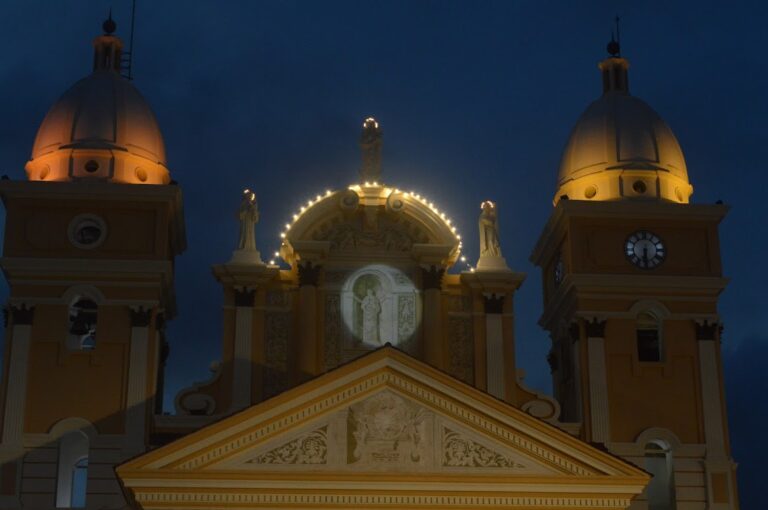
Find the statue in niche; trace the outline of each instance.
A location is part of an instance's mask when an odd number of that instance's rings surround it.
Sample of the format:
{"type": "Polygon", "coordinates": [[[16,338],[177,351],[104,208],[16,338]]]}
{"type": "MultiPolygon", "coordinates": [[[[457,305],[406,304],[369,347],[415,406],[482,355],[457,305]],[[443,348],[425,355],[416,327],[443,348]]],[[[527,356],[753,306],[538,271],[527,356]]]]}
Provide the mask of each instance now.
{"type": "Polygon", "coordinates": [[[481,205],[481,214],[479,220],[480,244],[480,256],[501,257],[501,252],[499,243],[498,228],[498,220],[496,206],[492,201],[484,201],[481,205]]]}
{"type": "Polygon", "coordinates": [[[259,252],[256,248],[255,235],[255,226],[259,219],[258,206],[255,193],[249,189],[245,189],[242,194],[241,201],[238,211],[238,218],[240,222],[240,228],[238,246],[234,252],[230,263],[245,264],[256,264],[263,265],[259,252]]]}
{"type": "Polygon", "coordinates": [[[380,335],[382,304],[381,295],[382,290],[381,283],[376,275],[368,274],[362,276],[355,281],[354,288],[354,299],[356,312],[356,316],[354,332],[357,339],[368,345],[380,345],[380,335]]]}
{"type": "Polygon", "coordinates": [[[375,345],[379,343],[379,337],[378,333],[379,327],[379,317],[381,310],[380,300],[375,296],[372,289],[367,289],[367,295],[361,300],[362,318],[362,341],[367,344],[371,345],[375,345]]]}

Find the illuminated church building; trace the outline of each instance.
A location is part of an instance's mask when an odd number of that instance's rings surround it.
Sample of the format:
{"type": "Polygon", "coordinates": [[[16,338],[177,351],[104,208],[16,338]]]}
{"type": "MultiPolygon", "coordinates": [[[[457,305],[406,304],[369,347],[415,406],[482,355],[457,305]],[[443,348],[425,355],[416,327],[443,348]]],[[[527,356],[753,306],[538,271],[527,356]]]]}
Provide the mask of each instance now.
{"type": "Polygon", "coordinates": [[[120,71],[122,44],[110,19],[94,42],[94,72],[75,84],[51,108],[38,131],[24,180],[2,180],[0,190],[6,213],[2,268],[10,287],[6,319],[0,434],[0,508],[281,509],[470,509],[474,508],[545,509],[721,510],[738,508],[734,461],[731,457],[723,391],[718,298],[727,281],[722,275],[718,226],[728,209],[725,205],[694,204],[683,153],[670,128],[647,104],[628,93],[628,64],[614,43],[600,65],[603,92],[578,119],[563,154],[552,212],[530,257],[542,272],[544,303],[540,324],[550,333],[553,398],[525,387],[515,363],[514,297],[525,277],[505,263],[498,227],[506,196],[481,203],[477,231],[464,234],[480,237],[480,257],[470,270],[452,270],[461,256],[462,240],[447,215],[420,193],[396,188],[381,167],[381,126],[371,117],[362,123],[360,174],[302,205],[283,232],[279,266],[260,254],[255,243],[258,188],[241,196],[239,240],[231,259],[212,267],[223,293],[223,357],[210,378],[177,394],[174,415],[162,414],[161,394],[167,349],[163,325],[175,317],[174,258],[186,249],[181,189],[171,179],[160,129],[148,104],[120,71]]]}

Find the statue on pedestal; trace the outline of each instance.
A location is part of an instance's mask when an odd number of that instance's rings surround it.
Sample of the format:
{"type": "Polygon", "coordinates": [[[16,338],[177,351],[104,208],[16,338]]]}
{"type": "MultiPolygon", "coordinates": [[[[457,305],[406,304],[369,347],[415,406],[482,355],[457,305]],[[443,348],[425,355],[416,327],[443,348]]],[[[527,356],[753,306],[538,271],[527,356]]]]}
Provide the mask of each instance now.
{"type": "Polygon", "coordinates": [[[259,219],[258,205],[255,193],[249,189],[245,189],[243,192],[240,205],[238,212],[238,218],[240,222],[240,229],[238,247],[234,252],[230,263],[243,264],[259,264],[264,265],[259,252],[256,248],[255,237],[255,226],[259,219]]]}
{"type": "Polygon", "coordinates": [[[481,212],[479,220],[480,250],[480,256],[477,265],[477,270],[481,271],[488,270],[493,270],[510,271],[504,258],[501,253],[499,238],[498,215],[496,205],[493,201],[485,201],[481,203],[481,212]]]}

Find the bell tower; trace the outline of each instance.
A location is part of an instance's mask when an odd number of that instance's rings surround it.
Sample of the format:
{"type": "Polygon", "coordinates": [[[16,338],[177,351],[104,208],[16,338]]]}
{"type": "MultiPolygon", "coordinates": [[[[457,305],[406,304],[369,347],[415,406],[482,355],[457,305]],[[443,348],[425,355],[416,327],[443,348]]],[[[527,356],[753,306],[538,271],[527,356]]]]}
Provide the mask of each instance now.
{"type": "Polygon", "coordinates": [[[581,423],[580,437],[632,462],[655,475],[642,497],[633,503],[632,509],[738,509],[735,464],[731,458],[724,395],[721,357],[722,323],[717,307],[719,295],[728,283],[722,272],[718,226],[729,208],[723,204],[689,204],[692,191],[680,146],[668,126],[646,103],[630,95],[627,76],[628,62],[619,56],[617,42],[609,45],[610,56],[599,64],[603,75],[603,93],[582,115],[572,132],[563,155],[554,210],[530,258],[543,272],[544,312],[539,323],[551,334],[552,348],[549,358],[556,397],[562,405],[564,421],[581,423]]]}
{"type": "Polygon", "coordinates": [[[162,407],[161,370],[165,348],[163,324],[175,314],[174,258],[186,248],[181,191],[168,177],[162,137],[151,109],[131,83],[120,75],[120,39],[113,35],[116,26],[111,19],[104,23],[104,33],[94,40],[94,71],[67,91],[49,111],[38,132],[30,161],[26,165],[27,181],[0,180],[0,193],[6,212],[3,253],[0,265],[11,289],[7,305],[0,436],[0,508],[62,508],[82,506],[115,508],[126,504],[111,466],[147,449],[154,410],[162,407]]]}

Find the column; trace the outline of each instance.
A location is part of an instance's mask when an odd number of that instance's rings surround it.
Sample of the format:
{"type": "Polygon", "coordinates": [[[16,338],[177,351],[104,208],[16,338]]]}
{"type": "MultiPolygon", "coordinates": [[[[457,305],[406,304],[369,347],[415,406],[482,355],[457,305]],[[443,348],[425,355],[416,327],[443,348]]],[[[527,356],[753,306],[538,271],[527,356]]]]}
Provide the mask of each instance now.
{"type": "Polygon", "coordinates": [[[23,305],[17,306],[13,305],[9,309],[12,323],[11,336],[8,340],[11,344],[7,391],[3,424],[2,441],[4,450],[11,448],[23,448],[23,436],[29,351],[30,351],[31,333],[34,311],[34,307],[23,305]]]}
{"type": "Polygon", "coordinates": [[[486,346],[486,370],[487,378],[486,387],[488,393],[500,399],[505,399],[505,362],[502,315],[504,302],[504,295],[498,295],[490,293],[483,294],[485,316],[486,346]]]}
{"type": "Polygon", "coordinates": [[[444,269],[432,265],[428,268],[422,268],[423,307],[424,358],[427,363],[439,369],[445,369],[444,341],[442,333],[442,306],[441,302],[442,280],[444,269]]]}
{"type": "Polygon", "coordinates": [[[321,270],[321,266],[313,264],[310,260],[298,264],[299,290],[298,317],[298,342],[296,352],[298,371],[298,382],[302,382],[316,375],[320,372],[318,365],[318,355],[319,351],[317,329],[317,287],[321,270]]]}
{"type": "Polygon", "coordinates": [[[253,315],[255,295],[255,290],[247,288],[235,289],[235,319],[232,392],[232,411],[242,410],[252,404],[252,374],[253,358],[252,354],[253,320],[253,315]]]}
{"type": "Polygon", "coordinates": [[[593,320],[586,323],[589,384],[590,412],[591,438],[593,442],[605,443],[609,441],[610,437],[607,383],[607,370],[605,354],[605,327],[606,321],[593,320]]]}
{"type": "Polygon", "coordinates": [[[129,350],[129,364],[126,406],[126,434],[128,438],[128,446],[130,450],[137,453],[143,451],[146,445],[147,417],[146,407],[149,394],[147,390],[149,362],[149,328],[152,317],[152,308],[139,306],[130,308],[131,333],[129,350]]]}

